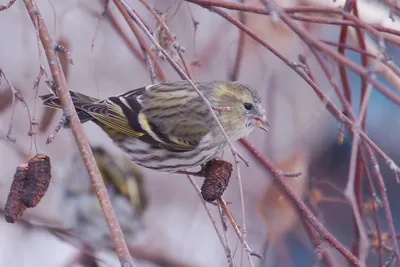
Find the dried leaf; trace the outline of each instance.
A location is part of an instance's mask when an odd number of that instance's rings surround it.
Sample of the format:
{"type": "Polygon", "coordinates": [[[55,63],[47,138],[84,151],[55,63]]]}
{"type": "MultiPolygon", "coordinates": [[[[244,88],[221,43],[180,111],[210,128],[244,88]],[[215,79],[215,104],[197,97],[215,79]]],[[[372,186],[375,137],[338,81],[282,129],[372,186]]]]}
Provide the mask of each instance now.
{"type": "MultiPolygon", "coordinates": [[[[172,41],[164,27],[161,26],[163,25],[157,22],[157,26],[153,34],[154,37],[163,49],[171,56],[174,61],[180,61],[180,58],[178,52],[179,47],[177,47],[175,40],[175,36],[171,33],[171,34],[174,38],[172,41]]],[[[167,25],[167,13],[162,13],[158,15],[160,15],[160,19],[167,25]]],[[[162,60],[164,56],[160,51],[159,55],[162,60]]],[[[153,50],[157,50],[154,45],[152,48],[153,50]]],[[[168,26],[167,29],[169,30],[168,26]]]]}
{"type": "MultiPolygon", "coordinates": [[[[275,242],[282,237],[285,233],[293,228],[296,224],[298,220],[298,215],[290,200],[288,200],[280,188],[274,184],[268,186],[265,190],[260,201],[260,211],[267,223],[268,235],[268,239],[273,242],[275,242]]],[[[281,170],[287,172],[301,172],[301,175],[295,178],[286,178],[288,184],[300,198],[304,197],[307,187],[309,158],[307,154],[302,151],[295,151],[287,158],[277,162],[276,167],[281,170]]]]}

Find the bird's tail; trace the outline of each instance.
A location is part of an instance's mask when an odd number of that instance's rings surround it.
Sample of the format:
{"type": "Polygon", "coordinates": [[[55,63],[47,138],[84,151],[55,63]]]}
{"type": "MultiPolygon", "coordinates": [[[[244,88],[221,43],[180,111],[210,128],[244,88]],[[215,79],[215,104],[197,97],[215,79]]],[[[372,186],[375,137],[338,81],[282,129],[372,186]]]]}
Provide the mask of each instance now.
{"type": "MultiPolygon", "coordinates": [[[[96,102],[100,101],[100,100],[86,95],[69,90],[69,91],[72,101],[77,113],[81,123],[84,123],[88,121],[91,121],[93,118],[90,114],[85,111],[86,110],[85,106],[90,105],[96,102]]],[[[59,98],[57,95],[53,94],[46,94],[38,97],[43,101],[44,106],[56,109],[62,109],[61,103],[59,98]]],[[[68,123],[67,125],[64,126],[68,126],[68,123]]]]}

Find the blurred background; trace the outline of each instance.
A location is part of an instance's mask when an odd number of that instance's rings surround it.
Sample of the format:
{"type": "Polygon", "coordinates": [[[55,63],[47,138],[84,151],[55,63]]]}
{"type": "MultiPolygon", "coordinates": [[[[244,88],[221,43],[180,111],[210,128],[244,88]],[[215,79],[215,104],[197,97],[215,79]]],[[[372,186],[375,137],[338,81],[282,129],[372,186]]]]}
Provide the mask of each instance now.
{"type": "MultiPolygon", "coordinates": [[[[347,247],[351,247],[354,233],[351,210],[343,195],[343,189],[347,180],[351,146],[351,140],[346,130],[343,145],[338,145],[337,138],[339,125],[313,91],[296,73],[267,50],[248,37],[244,41],[244,52],[238,80],[257,89],[267,107],[267,114],[271,127],[271,132],[255,131],[248,139],[282,170],[303,173],[299,178],[291,178],[290,184],[300,197],[308,199],[310,187],[317,188],[316,202],[311,206],[321,222],[347,247]]],[[[160,173],[131,166],[127,170],[135,180],[139,175],[143,181],[139,191],[146,196],[133,204],[133,217],[119,218],[126,230],[126,237],[137,253],[136,266],[228,266],[225,253],[196,191],[184,175],[160,173]],[[163,265],[159,258],[171,261],[163,265]]],[[[68,85],[74,90],[99,98],[103,98],[147,85],[151,83],[147,68],[132,53],[107,16],[100,18],[105,6],[100,1],[82,1],[38,0],[37,4],[55,40],[62,40],[72,53],[74,64],[68,66],[68,85]]],[[[89,180],[78,155],[74,139],[69,130],[61,130],[51,144],[45,145],[47,137],[61,119],[61,112],[57,112],[44,131],[38,131],[34,139],[28,136],[29,122],[25,107],[17,102],[11,135],[17,142],[0,140],[0,204],[4,207],[16,167],[37,150],[50,156],[52,168],[52,179],[48,192],[36,208],[28,210],[23,216],[23,220],[33,220],[80,230],[79,236],[89,235],[88,244],[108,244],[100,233],[106,227],[103,221],[90,222],[91,214],[101,215],[91,194],[89,180]],[[67,190],[82,190],[76,196],[67,190]],[[78,199],[82,202],[67,202],[67,198],[78,199]]],[[[254,266],[313,266],[319,264],[312,244],[290,204],[273,184],[270,175],[253,159],[249,167],[241,166],[244,189],[247,230],[247,241],[253,250],[266,256],[264,261],[253,258],[254,266]]],[[[164,0],[147,1],[158,12],[167,12],[167,24],[185,50],[184,56],[195,81],[228,80],[232,72],[239,43],[239,30],[217,15],[199,6],[182,1],[164,0]],[[198,22],[196,32],[193,21],[198,22]]],[[[45,110],[35,96],[34,83],[39,73],[41,63],[47,69],[47,61],[40,62],[36,34],[23,2],[18,0],[11,8],[0,13],[0,67],[8,79],[23,96],[35,121],[43,124],[45,110]]],[[[9,224],[0,219],[0,266],[67,266],[83,250],[80,242],[61,240],[44,227],[21,223],[9,224]]],[[[341,109],[337,96],[307,47],[296,35],[281,22],[272,18],[248,13],[245,17],[246,25],[290,59],[298,63],[300,54],[305,56],[318,83],[328,97],[341,109]]],[[[396,162],[400,162],[398,136],[400,128],[399,108],[374,89],[368,108],[366,133],[396,162]]],[[[93,124],[87,123],[84,128],[92,146],[100,147],[123,162],[123,155],[105,134],[93,124]]],[[[11,114],[11,95],[6,82],[0,77],[0,136],[6,135],[11,114]]],[[[400,218],[399,208],[394,205],[398,200],[398,185],[393,174],[383,161],[380,166],[388,191],[395,224],[400,218]]],[[[234,172],[224,196],[236,220],[241,223],[239,187],[234,172]]],[[[340,27],[298,22],[319,39],[338,41],[340,27]]],[[[100,246],[95,252],[99,266],[118,266],[115,254],[100,246]]],[[[129,4],[154,31],[157,22],[139,1],[129,0],[129,4]]],[[[236,266],[240,264],[240,242],[229,224],[227,235],[236,266]]],[[[370,3],[382,18],[379,23],[385,24],[388,17],[388,10],[370,1],[358,1],[364,15],[368,17],[370,3]]],[[[111,1],[108,8],[128,38],[138,47],[136,39],[111,1]]],[[[349,72],[355,114],[359,109],[360,79],[353,72],[349,72]]],[[[281,0],[276,2],[285,8],[315,3],[319,1],[281,0]]],[[[170,81],[181,79],[169,64],[161,60],[161,65],[170,81]]],[[[388,45],[388,53],[395,62],[399,62],[399,48],[388,45]]],[[[340,265],[347,262],[326,244],[332,258],[340,265]]],[[[221,225],[216,206],[208,205],[220,229],[221,225]]],[[[337,65],[329,63],[330,71],[340,84],[337,65]]],[[[368,258],[370,266],[376,266],[376,253],[372,249],[368,258]]],[[[47,93],[44,77],[39,85],[39,95],[47,93]]],[[[345,53],[348,57],[359,63],[360,59],[357,53],[345,53]]],[[[367,215],[365,221],[368,231],[375,230],[367,215]]],[[[251,160],[250,155],[239,142],[238,149],[251,160]]],[[[119,206],[123,215],[129,214],[124,203],[119,206]]],[[[226,160],[233,161],[228,148],[224,156],[226,160]]],[[[262,6],[258,0],[250,0],[245,3],[262,6]]],[[[390,90],[395,90],[391,84],[382,81],[390,90]]],[[[111,192],[118,195],[119,190],[116,186],[111,192]]],[[[196,178],[197,185],[201,186],[202,178],[196,178]]],[[[239,17],[237,12],[229,12],[235,18],[239,17]]],[[[383,223],[382,232],[388,231],[383,223]]]]}

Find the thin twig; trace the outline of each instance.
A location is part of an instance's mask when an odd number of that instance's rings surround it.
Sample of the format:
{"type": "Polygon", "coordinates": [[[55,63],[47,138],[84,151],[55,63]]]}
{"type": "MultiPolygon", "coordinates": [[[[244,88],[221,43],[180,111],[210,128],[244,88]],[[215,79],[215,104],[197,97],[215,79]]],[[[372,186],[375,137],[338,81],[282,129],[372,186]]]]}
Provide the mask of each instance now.
{"type": "MultiPolygon", "coordinates": [[[[389,227],[389,230],[393,237],[397,234],[394,224],[392,213],[390,207],[390,205],[387,194],[387,189],[382,176],[378,162],[373,153],[370,147],[371,146],[366,145],[367,152],[370,160],[373,172],[377,179],[380,192],[387,222],[389,227]]],[[[395,257],[397,260],[398,265],[400,265],[400,255],[399,248],[397,240],[394,238],[392,239],[393,243],[395,257]]]]}
{"type": "Polygon", "coordinates": [[[228,247],[227,243],[223,241],[222,235],[218,229],[216,223],[216,222],[212,216],[212,215],[209,209],[206,204],[206,203],[201,194],[201,192],[200,188],[199,188],[191,175],[186,175],[188,178],[190,182],[196,191],[205,210],[212,224],[214,229],[223,248],[227,258],[228,262],[232,262],[232,259],[229,247],[228,247]]]}
{"type": "Polygon", "coordinates": [[[227,235],[228,228],[226,222],[226,218],[225,214],[222,210],[222,209],[218,202],[218,210],[220,217],[221,222],[223,229],[224,240],[227,245],[229,250],[225,253],[227,254],[229,267],[234,267],[232,256],[232,253],[229,247],[229,245],[227,235]]]}
{"type": "MultiPolygon", "coordinates": [[[[327,45],[321,42],[315,37],[311,34],[305,29],[296,23],[276,4],[274,0],[263,0],[263,2],[268,1],[269,5],[279,16],[286,25],[290,28],[308,45],[324,52],[324,54],[328,56],[334,60],[339,64],[344,64],[362,77],[366,77],[369,76],[369,72],[362,67],[357,64],[343,55],[334,50],[327,45]]],[[[375,79],[370,79],[370,82],[384,95],[389,99],[395,103],[400,105],[400,96],[389,89],[380,83],[375,79]]]]}
{"type": "Polygon", "coordinates": [[[14,142],[16,141],[15,139],[11,137],[11,134],[13,126],[14,116],[15,112],[16,100],[18,100],[24,105],[27,110],[27,114],[29,122],[29,130],[28,135],[29,135],[34,132],[33,131],[32,127],[34,123],[32,122],[30,110],[24,98],[20,93],[12,84],[7,78],[3,71],[0,68],[0,78],[1,80],[2,76],[8,85],[12,93],[12,109],[9,123],[7,133],[4,139],[14,142]]]}
{"type": "Polygon", "coordinates": [[[137,47],[133,43],[125,33],[113,14],[113,12],[112,14],[108,8],[106,11],[106,17],[110,22],[111,25],[122,39],[132,53],[140,62],[145,64],[145,59],[143,55],[137,47]]]}
{"type": "MultiPolygon", "coordinates": [[[[166,81],[166,76],[160,65],[158,60],[153,52],[150,48],[146,43],[131,19],[129,12],[123,5],[123,4],[118,1],[114,1],[118,9],[128,24],[131,30],[134,34],[143,52],[147,54],[149,57],[149,63],[151,62],[157,70],[157,72],[159,76],[160,81],[166,81]]],[[[147,64],[148,69],[150,68],[147,64]]],[[[144,27],[147,29],[145,25],[144,27]]]]}
{"type": "Polygon", "coordinates": [[[334,262],[332,258],[329,254],[329,252],[326,248],[326,245],[324,241],[322,241],[320,236],[317,231],[313,228],[311,224],[305,220],[301,220],[304,228],[310,237],[315,251],[319,253],[319,255],[328,267],[333,267],[335,266],[334,262]]]}
{"type": "Polygon", "coordinates": [[[352,264],[359,266],[360,264],[359,259],[357,258],[342,244],[331,234],[313,214],[309,208],[307,207],[290,187],[284,177],[281,176],[279,170],[274,167],[252,144],[245,139],[240,139],[241,143],[250,151],[251,151],[253,156],[271,173],[274,178],[274,181],[282,188],[282,192],[290,199],[296,207],[301,216],[308,221],[325,240],[335,248],[352,264]]]}
{"type": "Polygon", "coordinates": [[[139,0],[153,16],[157,21],[168,37],[171,41],[172,43],[173,49],[175,49],[178,54],[180,60],[182,64],[182,68],[183,68],[191,80],[192,78],[191,73],[190,73],[185,60],[183,56],[183,52],[185,51],[185,48],[178,43],[175,37],[169,29],[166,23],[152,7],[148,4],[146,0],[139,0]]]}
{"type": "Polygon", "coordinates": [[[240,241],[242,242],[247,254],[250,265],[250,266],[254,267],[254,265],[251,259],[251,256],[255,256],[260,259],[264,258],[263,257],[253,251],[252,250],[244,238],[240,230],[227,205],[223,198],[221,197],[218,201],[220,206],[230,222],[240,241]]]}
{"type": "MultiPolygon", "coordinates": [[[[371,147],[376,151],[384,158],[386,162],[394,162],[390,159],[384,157],[388,157],[378,146],[374,145],[365,138],[363,144],[366,149],[370,163],[371,163],[372,169],[378,181],[381,196],[386,218],[388,222],[391,233],[396,233],[394,225],[388,198],[386,190],[386,187],[381,174],[378,162],[372,151],[371,147]]],[[[351,121],[355,121],[355,116],[350,105],[346,100],[340,89],[334,81],[326,65],[322,60],[321,56],[317,53],[313,53],[321,67],[337,94],[344,108],[347,115],[351,121]]],[[[398,246],[396,241],[394,244],[395,248],[394,253],[399,255],[395,257],[400,257],[398,246]]],[[[326,98],[323,94],[323,92],[318,89],[317,92],[320,97],[324,99],[326,98]]],[[[332,106],[336,111],[337,116],[340,116],[339,110],[332,106]]],[[[393,166],[393,168],[397,170],[395,173],[398,173],[397,165],[393,166]]],[[[363,134],[361,130],[360,132],[361,138],[363,134]]]]}
{"type": "MultiPolygon", "coordinates": [[[[243,57],[245,36],[244,32],[239,31],[239,42],[236,54],[235,63],[232,72],[229,76],[231,81],[235,81],[239,78],[240,68],[243,57]]],[[[247,228],[246,230],[245,213],[245,208],[242,182],[241,175],[239,168],[238,161],[234,154],[235,164],[236,170],[239,183],[239,187],[241,206],[242,223],[243,231],[242,229],[243,240],[246,240],[246,234],[247,228]]],[[[243,243],[241,247],[241,251],[240,266],[244,265],[243,264],[243,257],[245,248],[243,243]]],[[[241,22],[245,24],[245,18],[243,12],[240,12],[239,17],[241,22]]]]}
{"type": "MultiPolygon", "coordinates": [[[[236,171],[239,187],[239,191],[241,207],[242,223],[242,236],[243,240],[246,240],[247,231],[246,224],[245,208],[244,197],[243,186],[240,169],[239,166],[239,161],[236,154],[234,154],[235,165],[236,171]]],[[[244,251],[245,247],[244,242],[242,242],[241,251],[240,266],[243,266],[243,259],[244,251]]]]}
{"type": "MultiPolygon", "coordinates": [[[[339,67],[339,71],[342,83],[344,93],[348,102],[351,104],[351,92],[347,71],[346,65],[341,64],[337,67],[339,67]]],[[[348,27],[347,25],[343,25],[340,32],[339,39],[339,43],[342,44],[346,44],[348,33],[348,27]]],[[[348,9],[345,11],[349,11],[353,8],[354,2],[355,1],[351,1],[347,0],[345,6],[348,9]]],[[[344,55],[345,49],[344,47],[339,46],[338,48],[338,52],[342,55],[344,55]]]]}
{"type": "MultiPolygon", "coordinates": [[[[353,22],[355,21],[332,18],[328,15],[343,15],[343,9],[340,7],[328,7],[299,5],[295,7],[283,8],[282,10],[295,20],[326,24],[338,25],[342,26],[345,25],[353,27],[359,27],[360,23],[353,22]],[[313,16],[308,16],[300,13],[313,13],[313,16]],[[315,16],[314,13],[320,13],[324,16],[315,16]]],[[[220,7],[233,10],[236,10],[265,15],[271,15],[274,11],[264,7],[257,6],[253,4],[244,4],[236,2],[232,2],[217,0],[184,0],[207,8],[211,6],[216,7],[220,7]]],[[[379,31],[393,34],[397,36],[392,36],[388,35],[383,37],[388,41],[400,46],[400,42],[397,37],[400,33],[399,31],[379,25],[371,25],[361,20],[361,26],[369,25],[379,31]]]]}
{"type": "MultiPolygon", "coordinates": [[[[366,162],[364,162],[362,155],[362,146],[360,143],[357,147],[357,155],[355,171],[355,175],[354,188],[353,193],[355,194],[356,206],[357,209],[361,218],[363,217],[363,211],[362,207],[363,197],[363,172],[366,162]]],[[[349,31],[350,37],[357,36],[357,40],[360,48],[367,51],[366,43],[366,39],[362,30],[360,26],[356,28],[351,28],[349,31]]],[[[357,256],[361,257],[368,254],[368,250],[365,252],[365,246],[369,247],[369,242],[365,245],[364,241],[361,238],[360,231],[357,231],[354,249],[357,250],[357,256]]],[[[360,112],[363,107],[363,101],[365,101],[366,94],[372,93],[366,91],[369,90],[369,82],[368,77],[361,77],[360,112]]],[[[361,55],[361,60],[362,66],[366,69],[368,69],[369,59],[365,54],[361,55]]],[[[366,128],[366,122],[367,114],[366,116],[366,109],[363,115],[363,118],[360,123],[360,127],[364,132],[366,128]]],[[[354,14],[358,19],[359,15],[359,10],[357,1],[354,1],[353,8],[354,14]]],[[[358,230],[358,224],[356,219],[355,222],[355,226],[358,230]]],[[[368,99],[370,96],[368,94],[368,99]]]]}
{"type": "Polygon", "coordinates": [[[130,255],[121,229],[107,193],[107,190],[97,165],[88,141],[73,105],[69,92],[66,80],[60,65],[59,60],[54,48],[54,41],[50,35],[46,25],[34,0],[24,0],[25,6],[34,26],[37,26],[42,44],[45,51],[58,94],[65,113],[68,118],[74,136],[80,152],[88,172],[95,192],[103,211],[111,234],[115,245],[117,254],[120,260],[121,266],[134,266],[134,263],[130,255]]]}
{"type": "MultiPolygon", "coordinates": [[[[353,137],[351,153],[350,166],[347,183],[344,192],[346,197],[349,201],[351,205],[357,226],[359,235],[360,236],[359,240],[360,258],[361,266],[366,266],[366,260],[368,255],[369,245],[369,241],[361,215],[359,210],[354,192],[355,188],[354,189],[356,169],[360,138],[360,134],[355,130],[353,133],[353,137]]],[[[355,121],[355,129],[360,129],[365,115],[370,96],[372,92],[372,86],[370,83],[367,87],[365,95],[362,102],[359,118],[355,121]]]]}
{"type": "Polygon", "coordinates": [[[154,66],[154,65],[151,59],[149,54],[145,51],[143,51],[144,56],[147,67],[148,67],[148,71],[150,76],[151,83],[154,84],[157,82],[156,78],[157,78],[155,73],[154,66]]]}
{"type": "Polygon", "coordinates": [[[388,80],[400,91],[400,70],[397,66],[392,59],[388,58],[384,55],[380,54],[377,55],[376,53],[378,49],[375,46],[371,40],[370,42],[367,38],[365,45],[366,45],[366,49],[362,49],[357,47],[346,44],[337,43],[332,41],[324,40],[320,40],[323,42],[331,46],[344,47],[345,49],[357,52],[361,54],[361,56],[366,56],[372,59],[374,59],[373,63],[379,71],[378,72],[388,80]]]}
{"type": "Polygon", "coordinates": [[[383,251],[382,246],[381,229],[376,205],[378,196],[377,195],[376,190],[373,183],[372,176],[369,169],[367,167],[365,163],[367,162],[366,153],[362,153],[362,157],[364,164],[364,171],[366,174],[368,183],[374,203],[373,202],[372,208],[373,218],[376,230],[376,232],[378,235],[377,239],[378,241],[378,248],[377,250],[378,254],[379,266],[383,266],[383,251]]]}
{"type": "Polygon", "coordinates": [[[10,0],[8,3],[0,5],[0,11],[2,11],[11,7],[16,1],[17,0],[10,0]]]}
{"type": "MultiPolygon", "coordinates": [[[[239,31],[239,42],[237,48],[236,56],[233,69],[230,75],[229,74],[230,80],[234,81],[238,80],[239,74],[241,68],[240,67],[242,62],[244,51],[245,39],[246,35],[243,31],[239,31]]],[[[239,12],[239,21],[244,24],[246,24],[245,20],[245,16],[244,12],[239,12]]],[[[239,1],[243,3],[243,0],[239,1]]]]}
{"type": "Polygon", "coordinates": [[[63,112],[62,116],[60,120],[54,129],[49,135],[46,141],[46,144],[50,144],[54,139],[56,135],[66,123],[68,120],[68,119],[65,113],[63,112]]]}
{"type": "MultiPolygon", "coordinates": [[[[157,62],[157,64],[159,64],[154,54],[151,50],[146,44],[144,40],[140,34],[138,30],[131,20],[127,19],[129,18],[129,14],[124,10],[122,6],[118,5],[117,5],[120,11],[126,20],[130,28],[134,34],[142,50],[143,55],[150,77],[151,83],[154,84],[156,83],[156,77],[154,67],[153,60],[157,62]]],[[[162,74],[162,79],[165,79],[165,74],[162,74]]],[[[159,65],[157,66],[161,69],[159,65]]]]}

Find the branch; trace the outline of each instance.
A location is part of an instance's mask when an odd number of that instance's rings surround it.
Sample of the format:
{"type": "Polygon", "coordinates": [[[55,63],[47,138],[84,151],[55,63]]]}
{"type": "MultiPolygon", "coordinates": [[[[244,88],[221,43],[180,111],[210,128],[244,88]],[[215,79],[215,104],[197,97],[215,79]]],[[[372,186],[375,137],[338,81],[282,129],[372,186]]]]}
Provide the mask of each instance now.
{"type": "Polygon", "coordinates": [[[11,7],[16,1],[17,0],[10,0],[8,3],[0,5],[0,11],[6,10],[7,9],[11,7]]]}
{"type": "Polygon", "coordinates": [[[302,215],[304,219],[308,221],[325,240],[335,248],[339,252],[352,264],[359,266],[361,262],[329,232],[318,220],[310,210],[287,184],[286,179],[280,175],[281,171],[277,169],[250,143],[245,139],[240,139],[241,143],[250,151],[252,151],[252,155],[271,173],[273,177],[275,182],[282,188],[282,192],[291,200],[296,207],[298,212],[302,215]]]}
{"type": "Polygon", "coordinates": [[[36,4],[34,0],[24,0],[26,8],[34,25],[37,29],[42,44],[51,70],[52,76],[57,87],[57,91],[66,115],[68,117],[73,134],[86,167],[93,186],[103,211],[110,231],[115,245],[118,257],[122,266],[134,266],[134,263],[130,255],[121,229],[107,193],[107,190],[105,186],[88,141],[73,105],[69,92],[66,80],[60,65],[58,57],[55,50],[56,46],[51,36],[36,4]]]}
{"type": "Polygon", "coordinates": [[[11,137],[11,135],[13,124],[14,116],[15,112],[16,100],[18,100],[24,105],[27,110],[27,114],[29,122],[29,130],[28,135],[32,136],[33,134],[33,127],[32,129],[33,122],[31,118],[31,115],[29,107],[26,102],[24,98],[20,93],[11,83],[7,78],[3,71],[0,68],[0,80],[2,76],[3,77],[7,83],[12,93],[12,109],[9,123],[7,132],[5,137],[0,137],[0,140],[5,139],[13,142],[17,141],[15,139],[11,137]]]}
{"type": "MultiPolygon", "coordinates": [[[[389,228],[392,234],[396,233],[394,226],[393,219],[391,212],[385,184],[382,177],[379,166],[378,162],[371,148],[372,147],[371,143],[364,139],[363,145],[366,149],[367,153],[369,159],[374,173],[377,179],[382,199],[382,201],[385,211],[385,215],[389,225],[389,228]]],[[[317,60],[329,81],[330,81],[340,100],[341,101],[347,115],[351,121],[355,121],[355,116],[350,105],[346,100],[344,96],[337,85],[334,81],[326,65],[322,60],[318,53],[313,53],[317,60]]],[[[397,255],[396,258],[400,258],[397,242],[394,242],[395,249],[394,253],[397,255]]],[[[386,162],[394,162],[389,158],[385,158],[388,155],[384,155],[384,158],[386,162]]],[[[376,146],[374,149],[382,156],[383,151],[378,151],[379,147],[376,146]]],[[[336,115],[340,116],[339,112],[336,108],[336,115]]],[[[320,94],[323,98],[323,93],[321,92],[317,94],[320,94]]],[[[362,131],[359,131],[360,135],[362,136],[362,131]]],[[[367,156],[363,154],[366,159],[367,156]]],[[[326,95],[324,98],[326,99],[326,95]]]]}
{"type": "MultiPolygon", "coordinates": [[[[360,258],[361,266],[366,266],[366,260],[368,255],[369,247],[369,240],[362,220],[360,211],[358,207],[355,195],[355,190],[354,186],[355,182],[357,160],[359,149],[360,135],[358,131],[354,131],[351,151],[350,168],[348,176],[348,180],[344,192],[346,197],[349,201],[351,205],[360,237],[359,240],[360,258]]],[[[369,84],[366,90],[366,94],[362,101],[362,103],[359,117],[355,123],[355,128],[361,129],[361,125],[364,120],[364,118],[369,100],[372,92],[372,86],[373,85],[369,84]]]]}
{"type": "Polygon", "coordinates": [[[250,265],[253,267],[253,264],[250,256],[255,256],[260,259],[264,258],[262,256],[252,251],[250,247],[244,238],[240,230],[238,225],[232,215],[226,203],[222,197],[218,200],[218,202],[231,224],[239,239],[242,243],[245,249],[246,250],[250,265]]]}
{"type": "Polygon", "coordinates": [[[210,220],[223,248],[226,255],[227,259],[230,264],[231,267],[232,265],[232,258],[229,247],[228,248],[227,242],[224,242],[222,235],[218,229],[215,221],[209,209],[206,204],[205,200],[202,196],[200,188],[199,188],[191,175],[186,175],[192,185],[195,189],[206,212],[210,220]]]}
{"type": "MultiPolygon", "coordinates": [[[[323,52],[335,61],[340,65],[344,64],[362,77],[368,77],[369,75],[368,71],[363,68],[343,55],[334,50],[327,45],[321,42],[311,35],[307,30],[300,26],[296,23],[272,0],[268,0],[269,6],[275,11],[285,24],[289,27],[308,45],[323,52]]],[[[370,82],[384,95],[389,99],[397,104],[400,104],[400,96],[394,93],[376,80],[377,79],[370,79],[370,82]]],[[[348,14],[340,10],[340,14],[346,15],[348,14]]],[[[358,18],[354,17],[358,22],[358,18]]]]}

